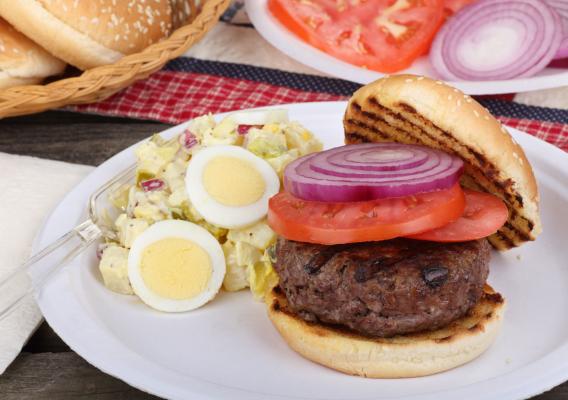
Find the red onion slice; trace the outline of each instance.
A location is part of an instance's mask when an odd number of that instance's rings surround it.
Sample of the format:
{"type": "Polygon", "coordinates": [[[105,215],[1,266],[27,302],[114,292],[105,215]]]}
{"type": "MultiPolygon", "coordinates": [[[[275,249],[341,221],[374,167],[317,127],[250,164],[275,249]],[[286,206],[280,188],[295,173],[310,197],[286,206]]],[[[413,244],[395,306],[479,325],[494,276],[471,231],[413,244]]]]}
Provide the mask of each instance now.
{"type": "Polygon", "coordinates": [[[563,34],[563,38],[561,42],[560,46],[555,55],[554,60],[568,58],[568,0],[544,0],[550,6],[560,15],[562,22],[563,34]]]}
{"type": "Polygon", "coordinates": [[[284,175],[284,188],[293,195],[304,200],[331,202],[348,202],[407,196],[438,190],[448,189],[458,182],[463,170],[463,161],[459,158],[435,149],[423,146],[392,143],[372,143],[342,146],[318,153],[314,153],[296,160],[287,166],[284,175]]]}
{"type": "Polygon", "coordinates": [[[543,69],[552,60],[560,46],[563,35],[560,16],[546,4],[538,0],[482,0],[464,8],[448,21],[439,32],[434,41],[430,53],[430,61],[435,70],[442,78],[450,80],[501,80],[533,75],[543,69]]]}
{"type": "Polygon", "coordinates": [[[198,140],[195,134],[194,134],[187,129],[178,137],[178,140],[184,150],[187,151],[191,150],[193,147],[199,144],[198,140]]]}
{"type": "Polygon", "coordinates": [[[243,135],[241,136],[247,135],[250,129],[255,128],[261,129],[264,126],[262,125],[257,125],[243,124],[239,124],[237,127],[238,136],[239,135],[243,135]]]}
{"type": "Polygon", "coordinates": [[[140,185],[142,188],[144,192],[150,192],[163,189],[165,186],[165,182],[162,180],[157,178],[153,178],[153,179],[146,180],[141,182],[140,185]]]}
{"type": "Polygon", "coordinates": [[[548,4],[551,7],[562,17],[566,19],[568,19],[568,0],[544,0],[544,2],[548,4]]]}
{"type": "Polygon", "coordinates": [[[348,153],[344,156],[343,152],[338,152],[328,157],[329,164],[341,167],[349,167],[358,170],[383,171],[394,171],[396,170],[417,167],[425,162],[428,157],[428,153],[418,146],[408,146],[403,150],[396,144],[393,146],[385,146],[383,152],[376,153],[374,144],[369,144],[361,144],[361,150],[357,152],[352,151],[349,147],[344,150],[348,153]]]}

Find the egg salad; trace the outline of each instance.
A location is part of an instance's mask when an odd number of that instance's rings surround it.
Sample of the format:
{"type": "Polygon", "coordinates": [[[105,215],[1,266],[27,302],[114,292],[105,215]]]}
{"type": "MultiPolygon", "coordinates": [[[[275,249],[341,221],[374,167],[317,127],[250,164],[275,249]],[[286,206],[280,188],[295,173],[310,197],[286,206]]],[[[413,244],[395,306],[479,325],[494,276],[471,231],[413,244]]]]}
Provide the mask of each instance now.
{"type": "Polygon", "coordinates": [[[268,199],[280,191],[283,171],[287,164],[299,157],[322,149],[322,143],[299,123],[289,121],[286,110],[235,112],[217,123],[211,114],[192,119],[178,137],[167,141],[157,135],[141,144],[135,151],[137,161],[135,182],[112,193],[110,202],[121,212],[114,222],[116,238],[101,246],[99,269],[106,287],[120,294],[136,294],[144,303],[158,310],[169,312],[189,311],[210,301],[222,286],[226,291],[236,291],[249,287],[256,298],[262,299],[266,290],[278,281],[272,268],[271,247],[277,237],[266,222],[268,199]]]}

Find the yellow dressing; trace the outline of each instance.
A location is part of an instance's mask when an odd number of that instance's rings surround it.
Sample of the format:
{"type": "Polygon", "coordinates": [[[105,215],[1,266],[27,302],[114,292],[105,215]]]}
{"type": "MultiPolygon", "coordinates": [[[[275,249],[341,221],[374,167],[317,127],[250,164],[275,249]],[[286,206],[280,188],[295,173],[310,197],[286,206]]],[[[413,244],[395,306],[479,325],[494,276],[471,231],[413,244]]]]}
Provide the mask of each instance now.
{"type": "Polygon", "coordinates": [[[219,156],[209,161],[205,168],[202,179],[205,189],[211,197],[220,203],[227,206],[245,206],[254,203],[260,199],[264,193],[266,188],[264,179],[251,162],[236,157],[226,156],[219,156]]]}
{"type": "Polygon", "coordinates": [[[145,284],[151,291],[162,297],[177,300],[189,299],[204,291],[211,277],[212,267],[208,253],[193,241],[179,238],[166,238],[148,245],[142,252],[140,267],[140,273],[145,284]]]}

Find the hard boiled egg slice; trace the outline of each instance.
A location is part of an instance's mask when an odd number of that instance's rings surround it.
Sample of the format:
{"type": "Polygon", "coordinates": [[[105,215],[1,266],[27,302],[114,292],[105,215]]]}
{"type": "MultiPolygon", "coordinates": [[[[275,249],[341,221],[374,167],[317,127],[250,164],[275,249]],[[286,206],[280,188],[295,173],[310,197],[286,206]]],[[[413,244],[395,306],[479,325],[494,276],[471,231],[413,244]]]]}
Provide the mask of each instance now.
{"type": "Polygon", "coordinates": [[[189,222],[176,220],[165,220],[153,224],[135,239],[128,256],[128,276],[135,294],[146,304],[158,310],[168,312],[181,312],[195,309],[210,301],[220,289],[226,270],[224,254],[218,241],[206,230],[198,225],[189,222]]]}
{"type": "Polygon", "coordinates": [[[200,151],[192,157],[187,167],[186,180],[186,188],[189,199],[200,215],[210,224],[229,229],[241,228],[252,224],[261,219],[267,214],[269,198],[278,193],[280,186],[279,178],[273,169],[265,160],[238,146],[219,145],[206,148],[200,151]]]}

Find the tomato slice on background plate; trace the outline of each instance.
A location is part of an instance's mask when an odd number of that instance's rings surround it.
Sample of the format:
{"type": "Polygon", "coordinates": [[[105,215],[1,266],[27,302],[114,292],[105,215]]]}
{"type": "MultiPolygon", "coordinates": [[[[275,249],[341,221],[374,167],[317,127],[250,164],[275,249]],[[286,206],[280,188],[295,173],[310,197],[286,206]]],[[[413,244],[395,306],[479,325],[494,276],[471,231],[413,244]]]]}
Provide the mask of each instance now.
{"type": "Polygon", "coordinates": [[[432,230],[456,220],[463,214],[465,207],[465,198],[460,185],[456,184],[450,189],[420,194],[412,196],[346,203],[332,203],[302,200],[282,191],[269,200],[268,223],[276,233],[290,240],[331,245],[336,244],[385,240],[432,230]]]}
{"type": "Polygon", "coordinates": [[[448,16],[454,14],[464,7],[478,0],[444,0],[444,5],[446,12],[448,16]]]}
{"type": "Polygon", "coordinates": [[[406,236],[414,239],[441,242],[460,242],[480,239],[491,235],[501,228],[508,218],[508,209],[502,200],[492,194],[474,191],[468,189],[464,190],[466,202],[464,213],[458,220],[440,228],[416,235],[406,236]]]}
{"type": "Polygon", "coordinates": [[[268,0],[269,11],[289,30],[306,42],[335,57],[362,67],[386,73],[391,73],[405,69],[411,65],[414,60],[427,52],[434,37],[445,18],[444,0],[371,0],[361,1],[339,0],[268,0]]]}

